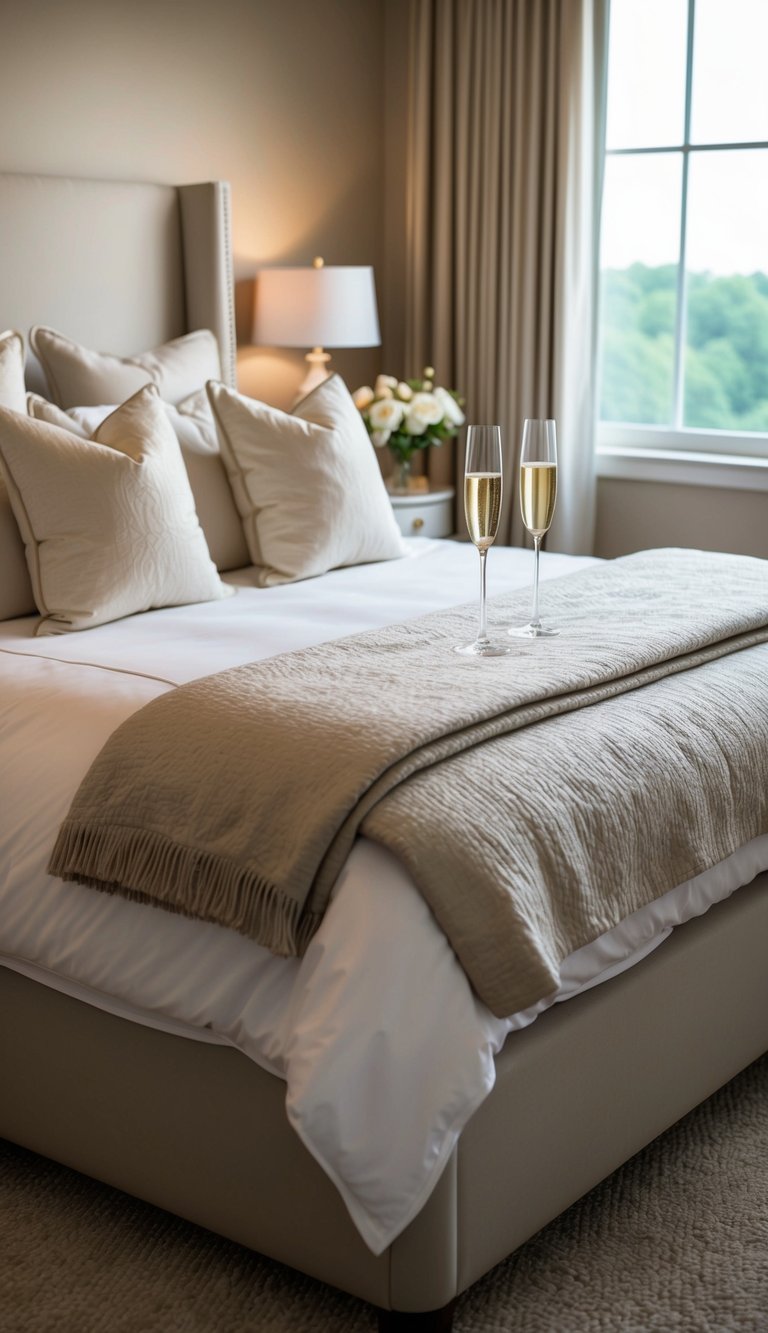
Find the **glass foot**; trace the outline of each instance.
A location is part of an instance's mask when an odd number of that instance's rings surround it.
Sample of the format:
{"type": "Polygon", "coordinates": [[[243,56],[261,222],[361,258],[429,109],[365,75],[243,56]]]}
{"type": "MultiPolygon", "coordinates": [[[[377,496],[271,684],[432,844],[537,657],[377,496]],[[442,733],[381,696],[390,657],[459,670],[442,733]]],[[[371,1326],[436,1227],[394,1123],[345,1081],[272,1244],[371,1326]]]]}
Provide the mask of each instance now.
{"type": "Polygon", "coordinates": [[[538,622],[519,627],[512,627],[507,630],[508,635],[515,637],[529,638],[552,637],[558,636],[560,632],[558,629],[549,627],[538,622]]]}
{"type": "Polygon", "coordinates": [[[454,651],[463,655],[481,657],[494,657],[506,655],[511,651],[509,646],[487,639],[479,639],[467,645],[455,646],[454,651]]]}

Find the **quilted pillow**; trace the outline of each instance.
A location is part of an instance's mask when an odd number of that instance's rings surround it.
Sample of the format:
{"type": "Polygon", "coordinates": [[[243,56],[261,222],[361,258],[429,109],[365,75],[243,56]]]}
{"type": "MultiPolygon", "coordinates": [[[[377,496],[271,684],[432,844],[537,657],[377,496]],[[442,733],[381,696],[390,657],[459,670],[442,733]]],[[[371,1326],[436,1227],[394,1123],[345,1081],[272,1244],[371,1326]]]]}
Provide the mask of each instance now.
{"type": "Polygon", "coordinates": [[[176,437],[155,387],[147,385],[103,421],[90,441],[56,426],[0,408],[0,466],[25,544],[35,600],[43,618],[36,629],[40,635],[87,628],[152,608],[218,599],[232,591],[222,584],[208,553],[176,437]]]}
{"type": "Polygon", "coordinates": [[[337,567],[396,558],[404,554],[404,547],[368,433],[342,379],[334,374],[317,387],[288,414],[241,395],[219,382],[206,385],[219,432],[222,454],[243,525],[252,563],[258,567],[258,585],[271,586],[318,575],[337,567]]]}
{"type": "MultiPolygon", "coordinates": [[[[205,391],[201,390],[183,401],[175,408],[165,403],[165,410],[177,437],[191,487],[197,513],[213,561],[221,572],[240,568],[250,563],[242,528],[219,450],[217,434],[205,391]]],[[[58,426],[90,439],[103,420],[114,411],[114,407],[78,407],[64,411],[36,394],[28,394],[27,401],[29,415],[58,426]]]]}
{"type": "MultiPolygon", "coordinates": [[[[35,605],[24,553],[24,545],[11,505],[8,491],[0,475],[0,621],[35,613],[35,605]]],[[[24,345],[22,335],[14,331],[0,332],[0,406],[25,414],[24,345]]]]}
{"type": "Polygon", "coordinates": [[[173,340],[155,349],[128,357],[123,357],[89,350],[62,334],[41,325],[30,330],[30,342],[45,371],[52,400],[61,408],[121,403],[147,383],[155,384],[162,399],[174,405],[201,388],[209,378],[219,378],[221,374],[219,348],[214,334],[207,330],[198,330],[173,340]]]}

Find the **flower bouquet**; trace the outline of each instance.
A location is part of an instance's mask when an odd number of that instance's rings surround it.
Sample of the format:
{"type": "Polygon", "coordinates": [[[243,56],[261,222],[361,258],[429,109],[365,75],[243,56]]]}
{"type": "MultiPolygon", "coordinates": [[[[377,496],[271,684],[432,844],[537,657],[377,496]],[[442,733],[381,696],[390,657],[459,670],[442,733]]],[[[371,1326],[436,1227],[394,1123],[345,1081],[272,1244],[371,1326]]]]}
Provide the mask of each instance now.
{"type": "Polygon", "coordinates": [[[422,378],[398,381],[395,377],[381,374],[377,377],[374,387],[362,386],[353,393],[353,400],[361,414],[374,446],[378,448],[389,447],[397,463],[392,490],[401,493],[409,490],[411,460],[415,453],[454,436],[465,419],[462,409],[463,400],[455,390],[447,390],[434,384],[434,368],[425,367],[422,378]]]}

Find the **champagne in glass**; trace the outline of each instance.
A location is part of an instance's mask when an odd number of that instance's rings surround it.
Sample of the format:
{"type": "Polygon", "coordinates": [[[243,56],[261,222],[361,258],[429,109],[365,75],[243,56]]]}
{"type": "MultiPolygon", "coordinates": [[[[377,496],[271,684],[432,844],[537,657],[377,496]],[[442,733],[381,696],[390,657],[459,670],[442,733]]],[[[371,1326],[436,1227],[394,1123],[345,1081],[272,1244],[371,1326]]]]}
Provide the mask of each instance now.
{"type": "Polygon", "coordinates": [[[557,483],[557,468],[555,462],[533,462],[521,465],[520,488],[521,508],[525,527],[535,537],[542,537],[548,530],[551,525],[555,506],[557,483]]]}
{"type": "Polygon", "coordinates": [[[551,525],[555,508],[557,484],[556,422],[550,419],[526,419],[524,423],[520,465],[520,506],[524,525],[533,538],[535,558],[534,569],[533,606],[530,622],[524,626],[511,628],[508,633],[515,636],[535,638],[555,636],[559,633],[557,629],[543,625],[539,613],[539,558],[541,541],[551,525]]]}
{"type": "Polygon", "coordinates": [[[464,490],[465,514],[470,537],[480,556],[480,612],[477,636],[471,643],[457,646],[455,650],[466,655],[485,657],[501,656],[509,652],[509,646],[491,640],[487,632],[486,607],[486,563],[488,551],[496,536],[500,517],[502,494],[501,432],[499,426],[469,426],[467,435],[464,490]]]}
{"type": "Polygon", "coordinates": [[[494,541],[498,527],[502,494],[502,479],[500,473],[478,473],[467,473],[465,480],[465,512],[470,538],[476,547],[488,549],[494,541]]]}

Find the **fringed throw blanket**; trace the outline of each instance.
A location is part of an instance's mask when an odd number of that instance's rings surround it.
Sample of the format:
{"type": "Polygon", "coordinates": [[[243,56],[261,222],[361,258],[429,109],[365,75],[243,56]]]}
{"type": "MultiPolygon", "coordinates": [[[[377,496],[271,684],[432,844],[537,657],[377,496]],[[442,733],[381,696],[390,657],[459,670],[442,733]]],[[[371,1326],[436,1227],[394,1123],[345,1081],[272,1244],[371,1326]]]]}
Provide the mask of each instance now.
{"type": "MultiPolygon", "coordinates": [[[[117,730],[91,768],[60,831],[49,869],[53,874],[237,929],[280,954],[300,953],[321,921],[335,879],[358,832],[386,845],[405,862],[482,1000],[500,1016],[527,1006],[556,989],[559,961],[649,901],[714,864],[768,828],[768,646],[768,562],[692,551],[656,551],[628,557],[546,583],[546,613],[562,630],[557,640],[511,640],[511,656],[480,661],[460,657],[451,647],[474,636],[476,609],[465,607],[237,668],[182,686],[146,706],[117,730]]],[[[492,627],[526,618],[528,593],[491,602],[492,627]]]]}

